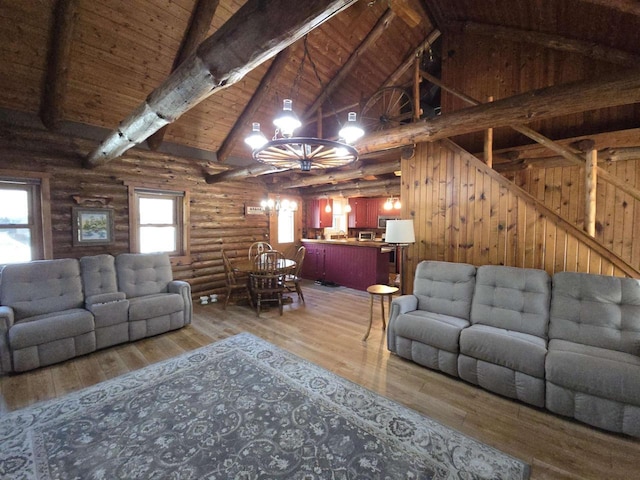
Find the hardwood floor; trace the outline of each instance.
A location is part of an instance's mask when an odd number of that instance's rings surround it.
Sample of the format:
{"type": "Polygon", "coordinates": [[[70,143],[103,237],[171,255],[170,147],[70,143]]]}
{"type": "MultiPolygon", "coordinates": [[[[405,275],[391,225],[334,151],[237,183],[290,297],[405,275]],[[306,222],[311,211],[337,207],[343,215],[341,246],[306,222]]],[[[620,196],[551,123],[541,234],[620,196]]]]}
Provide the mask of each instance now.
{"type": "Polygon", "coordinates": [[[368,324],[368,294],[350,289],[317,286],[309,282],[303,284],[306,306],[300,305],[294,293],[294,303],[285,306],[283,317],[275,307],[262,312],[259,319],[249,307],[231,305],[223,312],[221,303],[195,306],[193,324],[183,329],[133,343],[114,347],[57,365],[22,374],[0,377],[0,389],[6,409],[12,410],[62,395],[202,346],[244,331],[249,332],[355,382],[527,462],[532,466],[532,479],[569,479],[588,478],[627,479],[638,478],[640,467],[640,440],[608,433],[493,394],[440,373],[429,370],[390,354],[386,348],[386,337],[382,331],[378,308],[374,309],[374,324],[367,343],[360,341],[368,324]]]}

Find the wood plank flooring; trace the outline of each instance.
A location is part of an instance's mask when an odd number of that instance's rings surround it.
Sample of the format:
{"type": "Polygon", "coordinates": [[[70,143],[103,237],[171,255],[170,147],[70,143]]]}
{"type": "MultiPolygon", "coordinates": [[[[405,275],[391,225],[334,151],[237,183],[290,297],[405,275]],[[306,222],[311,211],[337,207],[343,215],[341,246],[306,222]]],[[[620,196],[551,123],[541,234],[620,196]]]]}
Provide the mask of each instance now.
{"type": "Polygon", "coordinates": [[[378,308],[374,308],[374,324],[367,343],[361,340],[367,326],[369,310],[367,293],[344,288],[323,287],[307,282],[303,286],[307,306],[299,304],[295,295],[293,303],[284,307],[283,317],[273,308],[262,312],[259,319],[249,307],[231,304],[224,312],[221,303],[195,306],[193,325],[160,336],[110,348],[60,364],[21,374],[0,377],[0,409],[13,410],[41,401],[54,398],[244,331],[249,332],[355,382],[527,462],[532,465],[532,479],[631,479],[640,476],[640,440],[608,433],[490,393],[451,377],[424,368],[390,354],[386,348],[386,337],[382,331],[378,308]]]}

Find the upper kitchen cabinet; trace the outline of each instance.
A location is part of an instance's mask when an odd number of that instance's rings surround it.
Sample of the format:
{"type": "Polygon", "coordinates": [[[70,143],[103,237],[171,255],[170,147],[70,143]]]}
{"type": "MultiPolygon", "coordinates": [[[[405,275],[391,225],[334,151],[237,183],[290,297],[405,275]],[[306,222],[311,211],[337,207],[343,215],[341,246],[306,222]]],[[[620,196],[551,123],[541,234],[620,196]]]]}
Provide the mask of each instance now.
{"type": "Polygon", "coordinates": [[[333,199],[305,199],[306,213],[306,228],[321,228],[332,227],[333,223],[333,199]],[[330,208],[327,212],[327,204],[328,204],[330,208]]]}
{"type": "Polygon", "coordinates": [[[349,204],[351,207],[348,223],[349,228],[377,228],[378,215],[381,214],[383,204],[385,200],[384,198],[349,198],[349,204]]]}

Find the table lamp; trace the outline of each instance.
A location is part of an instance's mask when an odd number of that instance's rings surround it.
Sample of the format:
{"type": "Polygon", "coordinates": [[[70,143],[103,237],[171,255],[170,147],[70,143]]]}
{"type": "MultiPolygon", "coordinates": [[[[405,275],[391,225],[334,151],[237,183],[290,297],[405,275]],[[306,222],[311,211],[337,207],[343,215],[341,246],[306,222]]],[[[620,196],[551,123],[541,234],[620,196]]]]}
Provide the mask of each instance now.
{"type": "Polygon", "coordinates": [[[401,294],[404,294],[404,274],[403,274],[405,259],[404,260],[405,247],[409,244],[415,243],[415,237],[413,220],[389,220],[386,222],[385,241],[390,244],[394,244],[401,248],[400,279],[401,294]]]}

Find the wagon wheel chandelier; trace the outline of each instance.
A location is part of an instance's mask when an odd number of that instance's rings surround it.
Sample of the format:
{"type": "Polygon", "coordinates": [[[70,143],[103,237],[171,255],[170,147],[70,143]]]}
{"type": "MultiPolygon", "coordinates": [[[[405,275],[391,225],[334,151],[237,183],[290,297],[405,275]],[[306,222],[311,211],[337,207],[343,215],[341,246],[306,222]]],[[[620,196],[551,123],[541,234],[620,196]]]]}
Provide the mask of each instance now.
{"type": "MultiPolygon", "coordinates": [[[[339,141],[312,137],[300,137],[294,136],[294,132],[302,125],[298,117],[293,110],[293,103],[291,99],[284,99],[283,104],[283,109],[273,122],[276,127],[273,138],[269,141],[260,130],[260,124],[255,121],[252,125],[252,131],[245,141],[252,149],[252,156],[257,161],[277,168],[290,169],[298,168],[302,171],[309,171],[313,169],[324,169],[345,166],[357,160],[358,156],[357,150],[349,144],[360,138],[365,133],[357,123],[355,112],[348,112],[348,122],[339,131],[339,141]]],[[[304,53],[292,91],[299,82],[306,57],[308,57],[320,86],[324,88],[318,74],[315,64],[309,54],[307,44],[307,36],[304,40],[304,53]]]]}

